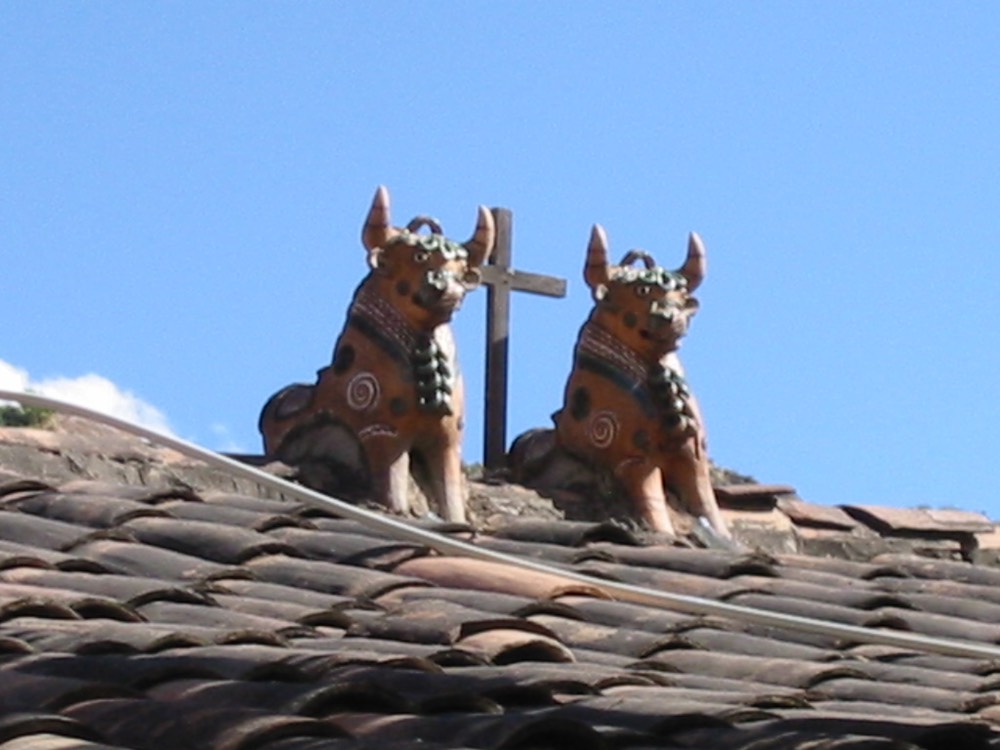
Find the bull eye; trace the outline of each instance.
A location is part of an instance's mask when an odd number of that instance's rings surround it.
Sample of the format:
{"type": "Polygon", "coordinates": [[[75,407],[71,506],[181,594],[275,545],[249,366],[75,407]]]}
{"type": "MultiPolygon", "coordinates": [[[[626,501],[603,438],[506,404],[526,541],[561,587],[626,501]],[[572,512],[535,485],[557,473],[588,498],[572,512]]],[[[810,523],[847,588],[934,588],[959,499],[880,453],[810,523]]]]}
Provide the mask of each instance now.
{"type": "Polygon", "coordinates": [[[425,264],[429,259],[429,254],[427,251],[419,250],[413,253],[413,258],[416,263],[425,264]]]}
{"type": "Polygon", "coordinates": [[[636,287],[636,294],[641,297],[644,297],[649,295],[651,291],[651,286],[643,284],[636,287]]]}

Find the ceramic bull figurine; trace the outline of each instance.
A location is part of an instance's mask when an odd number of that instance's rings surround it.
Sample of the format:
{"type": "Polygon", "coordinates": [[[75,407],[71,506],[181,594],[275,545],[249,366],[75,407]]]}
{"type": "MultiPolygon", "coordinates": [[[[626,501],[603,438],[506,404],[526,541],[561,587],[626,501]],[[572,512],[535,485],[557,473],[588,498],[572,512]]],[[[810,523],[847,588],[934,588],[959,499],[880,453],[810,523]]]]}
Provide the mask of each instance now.
{"type": "Polygon", "coordinates": [[[480,269],[493,249],[495,230],[492,214],[481,205],[473,238],[461,245],[446,238],[436,220],[421,215],[404,228],[391,226],[388,190],[379,186],[361,234],[370,271],[358,287],[348,311],[346,324],[335,346],[331,364],[319,371],[316,385],[293,384],[274,395],[263,409],[259,423],[266,453],[291,465],[322,463],[366,488],[371,498],[396,513],[409,512],[409,471],[445,520],[465,521],[465,487],[461,464],[464,399],[463,383],[458,367],[454,337],[449,324],[467,292],[480,285],[480,269]]]}
{"type": "Polygon", "coordinates": [[[687,259],[677,272],[658,267],[650,255],[642,251],[630,251],[618,266],[609,264],[607,238],[601,226],[594,225],[587,253],[584,277],[596,304],[580,332],[574,355],[573,369],[567,383],[563,408],[554,415],[556,445],[589,464],[611,471],[643,519],[656,531],[674,533],[664,492],[669,488],[692,516],[705,518],[715,532],[724,537],[730,536],[711,487],[704,423],[697,403],[690,391],[676,352],[699,305],[693,294],[706,274],[705,248],[697,234],[690,234],[687,259]]]}

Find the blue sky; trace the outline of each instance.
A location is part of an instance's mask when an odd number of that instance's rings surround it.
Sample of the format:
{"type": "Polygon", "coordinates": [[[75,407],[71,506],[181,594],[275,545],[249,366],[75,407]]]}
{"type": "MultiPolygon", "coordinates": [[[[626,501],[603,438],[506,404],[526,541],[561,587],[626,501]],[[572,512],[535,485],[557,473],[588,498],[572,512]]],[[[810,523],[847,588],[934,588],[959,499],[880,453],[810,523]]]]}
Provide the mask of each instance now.
{"type": "MultiPolygon", "coordinates": [[[[256,451],[258,411],[271,393],[292,381],[310,381],[328,360],[351,294],[367,268],[358,232],[377,184],[388,185],[399,224],[419,213],[435,214],[453,237],[471,234],[478,203],[513,209],[515,266],[569,279],[569,295],[561,301],[517,295],[513,304],[509,435],[545,424],[560,402],[575,339],[590,304],[581,269],[591,224],[606,227],[614,257],[641,246],[667,266],[680,265],[691,229],[706,240],[709,264],[698,316],[681,354],[705,414],[715,461],[765,481],[793,484],[803,498],[820,503],[958,507],[1000,515],[993,462],[1000,432],[997,337],[1000,277],[1000,5],[986,2],[776,2],[737,2],[23,3],[0,3],[0,384],[36,387],[54,383],[211,448],[256,451]]],[[[470,394],[466,460],[480,460],[485,292],[469,297],[456,323],[470,394]]]]}

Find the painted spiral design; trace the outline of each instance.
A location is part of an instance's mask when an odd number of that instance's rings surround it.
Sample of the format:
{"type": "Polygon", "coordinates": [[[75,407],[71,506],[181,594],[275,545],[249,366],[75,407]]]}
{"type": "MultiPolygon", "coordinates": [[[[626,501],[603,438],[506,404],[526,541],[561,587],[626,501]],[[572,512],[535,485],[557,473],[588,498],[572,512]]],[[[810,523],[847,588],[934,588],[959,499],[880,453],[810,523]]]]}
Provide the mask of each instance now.
{"type": "Polygon", "coordinates": [[[349,381],[346,394],[349,407],[355,410],[360,411],[371,409],[378,403],[380,396],[380,385],[376,377],[371,372],[360,372],[349,381]]]}
{"type": "Polygon", "coordinates": [[[619,429],[619,424],[617,416],[613,413],[609,411],[600,411],[593,416],[588,425],[588,435],[591,442],[597,447],[602,449],[610,446],[617,436],[619,429]]]}

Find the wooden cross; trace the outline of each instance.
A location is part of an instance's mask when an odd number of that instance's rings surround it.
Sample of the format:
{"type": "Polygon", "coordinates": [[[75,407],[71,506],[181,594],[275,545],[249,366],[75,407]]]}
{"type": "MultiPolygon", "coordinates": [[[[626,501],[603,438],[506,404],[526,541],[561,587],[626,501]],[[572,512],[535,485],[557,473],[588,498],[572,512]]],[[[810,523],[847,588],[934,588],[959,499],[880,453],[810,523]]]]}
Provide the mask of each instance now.
{"type": "Polygon", "coordinates": [[[504,208],[492,208],[496,229],[495,245],[488,264],[482,268],[483,283],[488,285],[487,294],[486,383],[484,433],[484,463],[487,469],[498,470],[504,466],[506,451],[506,429],[510,291],[523,291],[551,297],[564,297],[566,293],[566,279],[524,272],[510,268],[512,251],[512,211],[504,208]]]}

